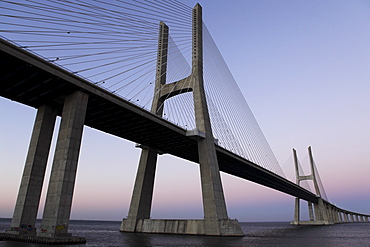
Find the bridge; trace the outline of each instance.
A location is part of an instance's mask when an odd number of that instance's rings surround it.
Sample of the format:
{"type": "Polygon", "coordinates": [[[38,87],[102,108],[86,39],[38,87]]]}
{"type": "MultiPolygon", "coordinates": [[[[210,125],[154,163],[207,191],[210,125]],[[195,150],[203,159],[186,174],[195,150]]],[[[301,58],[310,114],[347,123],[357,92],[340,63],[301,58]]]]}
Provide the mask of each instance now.
{"type": "MultiPolygon", "coordinates": [[[[210,98],[203,71],[208,60],[203,53],[208,47],[203,47],[205,30],[202,19],[202,7],[198,4],[190,11],[191,33],[191,68],[187,75],[170,81],[171,70],[170,63],[171,53],[170,40],[171,26],[158,20],[157,44],[153,86],[151,109],[138,104],[135,100],[125,98],[117,93],[124,86],[114,90],[104,88],[108,81],[99,77],[93,81],[80,73],[66,69],[55,62],[62,58],[48,59],[32,52],[31,48],[22,46],[5,39],[1,39],[1,55],[0,96],[36,108],[37,114],[18,197],[10,229],[3,235],[3,239],[50,243],[83,242],[84,238],[71,236],[68,232],[68,223],[70,216],[79,153],[84,125],[136,143],[142,150],[138,171],[128,217],[122,221],[121,231],[132,232],[191,234],[226,236],[242,236],[243,234],[237,220],[230,220],[227,213],[220,175],[220,171],[257,183],[296,197],[294,220],[292,224],[314,224],[326,225],[344,222],[369,222],[370,216],[338,208],[323,197],[320,187],[312,153],[310,148],[311,175],[300,174],[297,159],[295,154],[296,176],[296,184],[283,177],[272,156],[258,130],[256,136],[263,140],[257,140],[252,136],[242,136],[246,139],[250,139],[247,146],[257,146],[245,151],[242,141],[234,137],[240,133],[226,134],[232,129],[230,122],[224,119],[216,121],[214,116],[220,117],[221,110],[216,107],[218,101],[210,98]],[[198,164],[200,169],[204,212],[204,220],[172,220],[150,219],[150,214],[157,155],[162,153],[170,154],[198,164]],[[44,212],[40,232],[35,227],[43,180],[56,116],[62,117],[44,212]],[[194,110],[190,110],[193,122],[188,124],[176,124],[164,116],[168,104],[185,95],[192,95],[194,110]],[[300,199],[308,202],[310,221],[300,221],[300,199]],[[312,180],[315,186],[315,193],[300,186],[300,181],[312,180]]],[[[137,8],[142,11],[148,11],[148,5],[124,7],[137,8]]],[[[44,8],[50,10],[51,6],[44,6],[36,4],[31,7],[44,8]]],[[[70,43],[58,44],[58,49],[62,49],[70,43]]],[[[132,76],[132,69],[126,69],[127,77],[132,76]]],[[[134,49],[130,44],[126,50],[134,49]]],[[[232,118],[236,118],[238,114],[232,114],[232,118]]],[[[95,9],[103,7],[96,4],[95,9]]],[[[177,6],[183,10],[184,6],[177,6]]]]}

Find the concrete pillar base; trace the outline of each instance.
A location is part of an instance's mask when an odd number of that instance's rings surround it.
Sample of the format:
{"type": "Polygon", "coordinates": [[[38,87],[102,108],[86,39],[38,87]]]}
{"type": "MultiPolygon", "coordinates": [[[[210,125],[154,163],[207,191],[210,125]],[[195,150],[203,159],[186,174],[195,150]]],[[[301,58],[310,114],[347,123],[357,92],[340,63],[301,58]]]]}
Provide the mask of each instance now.
{"type": "Polygon", "coordinates": [[[21,228],[23,229],[16,228],[13,228],[10,230],[5,231],[6,233],[7,234],[23,236],[35,236],[36,234],[36,228],[31,227],[27,228],[29,227],[25,228],[21,228]]]}
{"type": "Polygon", "coordinates": [[[120,231],[125,232],[153,233],[172,234],[178,234],[201,235],[226,236],[244,236],[240,226],[237,220],[218,220],[219,234],[215,234],[206,231],[205,223],[206,224],[205,220],[188,220],[156,219],[141,219],[137,220],[136,226],[134,231],[130,231],[126,230],[126,225],[127,219],[123,219],[121,226],[120,231]]]}
{"type": "Polygon", "coordinates": [[[69,244],[82,244],[86,243],[86,239],[82,237],[71,237],[73,236],[65,237],[58,237],[52,238],[36,236],[19,235],[13,234],[3,233],[2,235],[0,232],[0,241],[13,241],[24,242],[40,244],[54,245],[58,245],[58,244],[62,245],[69,244]]]}
{"type": "Polygon", "coordinates": [[[42,232],[38,232],[37,235],[38,237],[55,238],[68,238],[72,237],[72,234],[70,233],[52,233],[42,232]]]}

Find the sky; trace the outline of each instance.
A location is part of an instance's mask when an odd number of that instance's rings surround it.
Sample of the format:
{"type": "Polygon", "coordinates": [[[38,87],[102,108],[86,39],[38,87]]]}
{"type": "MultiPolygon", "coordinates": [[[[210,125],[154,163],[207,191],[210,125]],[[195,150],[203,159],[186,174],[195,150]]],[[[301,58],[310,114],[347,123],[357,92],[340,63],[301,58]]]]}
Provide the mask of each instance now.
{"type": "MultiPolygon", "coordinates": [[[[278,160],[288,178],[294,180],[294,169],[292,155],[292,148],[296,149],[302,165],[308,171],[307,147],[312,146],[314,158],[329,201],[344,209],[370,214],[370,61],[370,2],[366,0],[290,1],[233,1],[198,1],[202,5],[204,20],[278,160]]],[[[127,216],[140,153],[134,143],[85,127],[76,181],[71,218],[78,219],[120,220],[127,216]]],[[[0,97],[0,217],[12,217],[35,116],[37,110],[0,97]]],[[[199,172],[198,165],[167,155],[161,155],[158,162],[152,211],[152,218],[178,218],[195,219],[203,217],[199,172]]],[[[242,221],[291,221],[294,215],[294,198],[277,191],[222,173],[223,186],[229,217],[242,221]]],[[[58,128],[58,119],[50,155],[38,217],[41,218],[58,128]]],[[[187,5],[194,6],[197,1],[184,1],[187,5]]]]}

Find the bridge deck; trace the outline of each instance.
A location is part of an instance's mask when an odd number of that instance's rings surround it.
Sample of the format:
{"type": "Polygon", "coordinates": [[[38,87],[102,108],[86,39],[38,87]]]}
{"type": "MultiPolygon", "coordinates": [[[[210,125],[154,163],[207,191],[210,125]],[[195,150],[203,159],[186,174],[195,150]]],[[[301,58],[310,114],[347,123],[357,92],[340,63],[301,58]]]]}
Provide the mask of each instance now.
{"type": "MultiPolygon", "coordinates": [[[[56,106],[60,116],[62,111],[64,97],[78,89],[90,95],[84,124],[90,127],[161,151],[193,162],[198,162],[198,155],[197,142],[186,135],[186,130],[151,113],[134,104],[115,95],[41,58],[6,41],[1,39],[1,51],[0,62],[1,66],[0,79],[0,96],[10,99],[35,108],[45,104],[52,104],[56,106]]],[[[220,170],[224,172],[280,191],[303,199],[317,203],[317,197],[312,193],[289,181],[259,166],[220,147],[216,146],[220,170]]]]}

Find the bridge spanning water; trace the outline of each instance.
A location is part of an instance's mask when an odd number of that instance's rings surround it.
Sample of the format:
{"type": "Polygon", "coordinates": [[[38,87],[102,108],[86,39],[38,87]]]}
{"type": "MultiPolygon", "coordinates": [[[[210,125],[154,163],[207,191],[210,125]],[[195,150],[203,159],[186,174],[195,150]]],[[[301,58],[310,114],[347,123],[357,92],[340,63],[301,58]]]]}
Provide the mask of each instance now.
{"type": "MultiPolygon", "coordinates": [[[[342,222],[368,222],[370,216],[341,209],[332,204],[323,197],[320,191],[317,173],[311,152],[312,174],[307,176],[300,174],[297,163],[297,184],[284,178],[280,168],[259,129],[248,127],[247,131],[241,130],[240,136],[248,140],[247,145],[243,144],[235,127],[243,122],[238,121],[233,125],[223,115],[219,103],[228,104],[229,102],[209,96],[214,88],[209,87],[203,70],[210,59],[205,55],[207,48],[203,42],[206,32],[202,19],[202,8],[197,4],[191,11],[190,69],[186,76],[180,75],[169,81],[169,77],[175,67],[170,67],[171,55],[171,26],[158,21],[156,35],[158,44],[156,50],[154,78],[147,78],[147,85],[151,85],[154,95],[150,100],[152,104],[150,111],[146,105],[138,105],[134,97],[129,100],[116,92],[127,86],[107,90],[102,87],[110,78],[101,79],[100,75],[106,73],[101,71],[97,80],[85,79],[79,71],[69,71],[55,63],[60,57],[50,60],[39,56],[10,41],[1,38],[1,62],[2,66],[0,88],[1,96],[38,109],[12,224],[9,231],[3,236],[8,239],[24,239],[28,238],[32,241],[46,241],[50,243],[62,241],[81,242],[83,238],[71,237],[68,233],[68,227],[83,126],[87,126],[137,143],[142,150],[140,162],[128,218],[122,221],[121,231],[140,232],[239,236],[243,234],[237,221],[228,218],[219,172],[221,171],[277,190],[296,197],[296,206],[293,224],[330,224],[342,222]],[[166,153],[200,164],[204,212],[205,220],[151,220],[150,215],[157,155],[161,153],[166,153]],[[35,228],[35,223],[50,145],[56,116],[62,117],[41,229],[38,233],[35,228]],[[175,99],[179,99],[178,107],[185,106],[185,101],[195,106],[190,111],[190,119],[177,124],[165,118],[164,114],[172,111],[166,106],[174,103],[175,99]],[[310,221],[300,221],[300,199],[308,201],[310,221]],[[315,187],[315,194],[299,185],[301,180],[313,180],[315,187]],[[183,102],[184,95],[193,96],[183,102]],[[242,135],[250,132],[254,134],[242,135]]],[[[138,9],[144,13],[141,17],[150,18],[148,7],[144,5],[124,6],[126,10],[138,9]]],[[[60,8],[53,6],[34,4],[33,8],[37,7],[55,11],[60,8]]],[[[64,41],[55,45],[60,49],[71,44],[64,41]]],[[[176,114],[181,116],[186,111],[179,107],[176,114]]],[[[231,118],[238,118],[239,113],[231,112],[231,118]]],[[[127,74],[132,77],[132,69],[126,69],[127,74]]],[[[49,22],[50,18],[46,14],[42,17],[49,22]]],[[[98,4],[93,9],[98,10],[103,7],[98,4]]],[[[177,5],[184,12],[184,5],[177,5]]],[[[101,69],[101,64],[92,66],[101,69]]],[[[154,2],[147,3],[155,7],[154,2]]],[[[112,77],[124,74],[120,72],[112,77]]],[[[75,8],[83,8],[77,4],[75,8]]],[[[130,18],[138,17],[131,14],[130,18]]],[[[160,9],[166,6],[156,6],[160,9]]],[[[112,66],[116,62],[109,62],[112,66]]],[[[254,118],[248,122],[255,122],[254,118]]]]}

